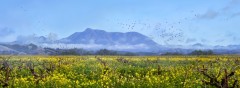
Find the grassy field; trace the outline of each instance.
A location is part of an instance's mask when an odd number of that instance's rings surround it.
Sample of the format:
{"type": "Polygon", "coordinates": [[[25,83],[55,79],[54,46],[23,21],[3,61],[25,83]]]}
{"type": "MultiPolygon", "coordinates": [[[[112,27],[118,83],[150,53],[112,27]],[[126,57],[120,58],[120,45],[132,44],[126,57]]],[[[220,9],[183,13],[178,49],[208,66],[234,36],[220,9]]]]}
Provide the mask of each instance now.
{"type": "Polygon", "coordinates": [[[235,56],[230,56],[142,56],[144,57],[137,56],[133,57],[119,56],[0,56],[0,81],[1,87],[40,88],[48,87],[55,88],[77,88],[81,87],[104,88],[117,88],[121,87],[130,88],[138,87],[145,88],[203,88],[228,88],[232,87],[235,88],[239,88],[240,83],[238,82],[240,79],[240,56],[235,56]]]}

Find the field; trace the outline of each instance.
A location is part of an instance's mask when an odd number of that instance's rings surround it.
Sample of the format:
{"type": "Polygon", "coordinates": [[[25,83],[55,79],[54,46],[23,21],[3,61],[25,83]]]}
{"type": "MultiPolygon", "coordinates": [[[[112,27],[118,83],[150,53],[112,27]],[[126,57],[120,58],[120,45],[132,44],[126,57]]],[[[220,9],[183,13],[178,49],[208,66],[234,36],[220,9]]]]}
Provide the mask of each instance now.
{"type": "Polygon", "coordinates": [[[140,56],[133,56],[135,57],[125,56],[0,56],[0,81],[1,87],[36,88],[52,87],[55,88],[72,88],[70,87],[78,88],[82,87],[103,88],[120,88],[118,87],[131,88],[137,87],[146,88],[213,88],[239,88],[240,83],[238,82],[240,79],[240,57],[232,55],[233,56],[140,56]]]}

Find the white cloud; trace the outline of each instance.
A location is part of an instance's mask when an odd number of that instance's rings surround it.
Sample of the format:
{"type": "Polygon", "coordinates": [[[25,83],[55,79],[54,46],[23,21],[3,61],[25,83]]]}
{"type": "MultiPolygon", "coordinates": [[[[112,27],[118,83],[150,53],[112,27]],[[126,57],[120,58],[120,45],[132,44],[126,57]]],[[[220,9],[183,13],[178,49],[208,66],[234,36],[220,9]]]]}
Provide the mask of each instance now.
{"type": "Polygon", "coordinates": [[[198,15],[196,16],[200,19],[212,19],[216,18],[219,14],[219,12],[212,10],[208,10],[206,13],[198,15]]]}
{"type": "Polygon", "coordinates": [[[188,38],[186,41],[186,43],[192,43],[198,41],[196,39],[192,38],[188,38]]]}
{"type": "Polygon", "coordinates": [[[14,33],[15,33],[15,31],[9,28],[1,28],[0,31],[0,37],[5,37],[10,35],[14,33]]]}
{"type": "Polygon", "coordinates": [[[231,18],[235,17],[240,16],[240,12],[239,12],[232,14],[231,18]]]}
{"type": "Polygon", "coordinates": [[[231,1],[222,8],[221,8],[218,10],[214,10],[210,9],[206,11],[206,12],[202,14],[198,14],[196,17],[200,19],[207,19],[209,20],[214,19],[221,15],[226,15],[230,17],[231,18],[238,16],[240,16],[240,12],[237,12],[233,13],[232,11],[237,8],[240,8],[236,6],[240,6],[240,0],[231,0],[231,1]]]}
{"type": "Polygon", "coordinates": [[[68,49],[75,48],[80,48],[94,50],[102,49],[117,50],[139,50],[137,49],[146,50],[150,48],[148,46],[144,44],[128,45],[109,45],[93,44],[65,44],[61,43],[57,44],[49,44],[45,43],[40,45],[43,47],[56,48],[68,49]]]}
{"type": "Polygon", "coordinates": [[[58,39],[58,35],[54,33],[49,33],[47,37],[51,42],[52,42],[58,39]]]}
{"type": "Polygon", "coordinates": [[[240,0],[232,0],[221,10],[224,11],[228,11],[232,9],[240,3],[240,0]]]}

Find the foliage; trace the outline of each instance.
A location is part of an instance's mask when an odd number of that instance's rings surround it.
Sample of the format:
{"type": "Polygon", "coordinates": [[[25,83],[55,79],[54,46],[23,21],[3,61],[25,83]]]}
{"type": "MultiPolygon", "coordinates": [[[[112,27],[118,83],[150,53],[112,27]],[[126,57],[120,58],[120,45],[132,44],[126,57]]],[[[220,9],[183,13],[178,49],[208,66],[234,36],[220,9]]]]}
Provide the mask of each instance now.
{"type": "Polygon", "coordinates": [[[228,88],[232,87],[239,88],[240,83],[238,82],[240,79],[240,56],[146,56],[142,57],[138,56],[0,56],[0,87],[35,88],[72,88],[70,87],[79,88],[83,87],[102,88],[117,88],[121,87],[128,88],[136,87],[145,88],[217,88],[228,88]]]}
{"type": "Polygon", "coordinates": [[[184,55],[182,54],[177,52],[171,53],[172,52],[167,52],[161,55],[184,55]]]}
{"type": "Polygon", "coordinates": [[[95,55],[118,55],[116,51],[113,51],[105,49],[101,49],[95,53],[97,54],[95,55]]]}
{"type": "Polygon", "coordinates": [[[211,50],[204,51],[200,50],[196,50],[192,52],[191,51],[190,55],[214,55],[213,51],[211,50]]]}

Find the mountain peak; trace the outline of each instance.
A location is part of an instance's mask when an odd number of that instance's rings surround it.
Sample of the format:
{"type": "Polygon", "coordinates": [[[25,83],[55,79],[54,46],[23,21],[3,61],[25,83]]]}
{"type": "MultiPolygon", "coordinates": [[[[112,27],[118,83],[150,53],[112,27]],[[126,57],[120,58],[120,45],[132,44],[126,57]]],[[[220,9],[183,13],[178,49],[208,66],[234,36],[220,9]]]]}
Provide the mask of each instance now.
{"type": "MultiPolygon", "coordinates": [[[[91,46],[102,48],[112,49],[127,50],[139,50],[139,49],[143,51],[148,50],[155,50],[158,45],[158,44],[146,36],[137,32],[129,32],[125,33],[119,32],[107,32],[103,30],[87,28],[85,31],[81,32],[77,32],[67,37],[60,40],[59,41],[60,43],[67,44],[76,44],[84,46],[91,46]]],[[[84,47],[82,48],[86,48],[88,47],[84,47]]],[[[96,47],[95,49],[97,49],[96,47]]]]}
{"type": "Polygon", "coordinates": [[[87,30],[86,28],[84,32],[105,32],[107,31],[97,29],[87,28],[87,30]]]}
{"type": "Polygon", "coordinates": [[[193,46],[204,46],[204,45],[200,43],[195,43],[197,44],[193,44],[193,46]]]}

